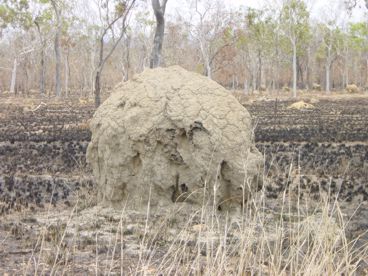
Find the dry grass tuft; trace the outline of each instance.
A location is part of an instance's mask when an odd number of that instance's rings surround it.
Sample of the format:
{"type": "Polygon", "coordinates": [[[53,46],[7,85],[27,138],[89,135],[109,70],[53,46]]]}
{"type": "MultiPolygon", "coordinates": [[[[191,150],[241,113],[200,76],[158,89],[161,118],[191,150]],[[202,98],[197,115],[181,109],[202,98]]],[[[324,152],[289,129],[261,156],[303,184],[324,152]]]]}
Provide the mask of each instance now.
{"type": "Polygon", "coordinates": [[[287,107],[289,109],[303,110],[306,109],[314,109],[315,107],[311,104],[309,104],[303,101],[299,101],[299,102],[294,103],[287,107]]]}

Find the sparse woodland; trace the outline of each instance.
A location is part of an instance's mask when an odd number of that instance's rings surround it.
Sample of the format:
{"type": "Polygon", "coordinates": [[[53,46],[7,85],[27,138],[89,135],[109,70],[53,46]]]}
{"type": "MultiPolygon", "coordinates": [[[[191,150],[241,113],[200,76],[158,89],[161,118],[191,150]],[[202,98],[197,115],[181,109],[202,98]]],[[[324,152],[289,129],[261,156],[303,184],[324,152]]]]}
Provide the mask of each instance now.
{"type": "Polygon", "coordinates": [[[134,0],[60,0],[4,0],[0,6],[0,93],[55,95],[64,97],[75,96],[92,96],[95,90],[108,91],[118,83],[127,80],[134,74],[152,65],[152,49],[161,47],[160,66],[167,66],[177,64],[189,70],[203,74],[227,87],[249,93],[255,91],[289,89],[296,94],[298,89],[310,89],[327,91],[342,90],[349,84],[355,84],[363,90],[368,86],[368,25],[366,17],[357,18],[352,11],[360,9],[362,14],[366,11],[365,1],[340,1],[341,8],[315,12],[312,17],[313,1],[289,0],[275,1],[258,9],[230,5],[223,1],[201,0],[165,1],[168,11],[163,13],[164,25],[161,34],[163,45],[157,45],[156,20],[150,1],[134,0]]]}

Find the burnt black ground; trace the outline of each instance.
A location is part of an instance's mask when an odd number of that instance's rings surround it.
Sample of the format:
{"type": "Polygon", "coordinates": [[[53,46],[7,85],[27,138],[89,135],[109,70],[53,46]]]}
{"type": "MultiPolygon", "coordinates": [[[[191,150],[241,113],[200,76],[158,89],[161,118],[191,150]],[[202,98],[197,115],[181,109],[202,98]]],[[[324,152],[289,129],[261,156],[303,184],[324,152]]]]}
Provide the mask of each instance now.
{"type": "MultiPolygon", "coordinates": [[[[296,100],[269,100],[249,102],[244,104],[252,115],[255,127],[255,138],[257,146],[265,156],[266,192],[270,199],[279,197],[285,189],[299,189],[300,197],[308,197],[318,200],[322,192],[329,193],[350,209],[368,200],[368,97],[325,99],[313,104],[317,107],[312,110],[291,110],[286,108],[296,100]]],[[[85,154],[91,134],[88,129],[88,120],[93,116],[94,108],[92,104],[83,105],[76,101],[68,101],[56,103],[52,101],[35,99],[32,104],[21,99],[0,98],[0,214],[33,206],[41,207],[52,198],[53,203],[59,202],[69,206],[73,200],[72,195],[82,187],[93,188],[93,180],[85,162],[85,154]],[[46,103],[40,105],[41,100],[46,103]]]]}
{"type": "MultiPolygon", "coordinates": [[[[62,211],[67,218],[75,203],[75,198],[83,199],[86,208],[93,204],[93,179],[85,161],[85,154],[91,134],[88,129],[88,120],[93,116],[94,108],[92,104],[81,104],[78,100],[60,101],[41,99],[5,98],[0,96],[0,244],[0,271],[19,273],[19,266],[32,259],[31,254],[38,236],[39,222],[36,220],[48,214],[49,202],[54,206],[51,213],[57,221],[56,226],[62,228],[66,221],[58,221],[62,211]]],[[[280,199],[285,191],[289,198],[297,194],[300,198],[319,201],[326,194],[338,200],[347,222],[354,213],[345,232],[350,240],[362,236],[355,244],[356,248],[367,246],[368,236],[365,232],[368,228],[368,125],[368,97],[357,98],[338,98],[321,99],[314,110],[290,110],[286,108],[296,100],[271,100],[246,102],[245,105],[252,115],[255,127],[255,138],[258,149],[265,155],[265,188],[267,199],[267,212],[278,211],[280,199]]],[[[80,271],[83,276],[95,261],[95,247],[91,245],[92,251],[85,251],[82,241],[79,246],[88,258],[75,262],[83,267],[83,260],[87,263],[80,271]]],[[[360,265],[361,272],[367,268],[367,260],[360,265]]],[[[130,223],[136,219],[136,214],[131,214],[130,223]]],[[[91,239],[87,237],[85,243],[91,244],[91,239]]]]}

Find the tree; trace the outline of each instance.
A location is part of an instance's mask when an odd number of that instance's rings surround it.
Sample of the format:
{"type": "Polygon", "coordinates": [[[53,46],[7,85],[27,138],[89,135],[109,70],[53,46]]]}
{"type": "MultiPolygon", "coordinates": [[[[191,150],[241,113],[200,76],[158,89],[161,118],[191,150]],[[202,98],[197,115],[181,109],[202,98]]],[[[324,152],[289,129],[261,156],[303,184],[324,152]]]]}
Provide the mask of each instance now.
{"type": "Polygon", "coordinates": [[[235,44],[236,39],[230,13],[225,7],[221,1],[210,1],[208,0],[201,4],[199,0],[194,0],[194,9],[195,11],[194,16],[190,17],[187,24],[191,37],[197,42],[203,67],[204,75],[212,80],[214,71],[218,70],[219,68],[214,69],[215,61],[223,51],[235,44]]]}
{"type": "Polygon", "coordinates": [[[292,48],[293,88],[293,96],[296,97],[297,93],[297,66],[298,50],[303,44],[307,39],[309,35],[309,13],[305,4],[302,0],[285,0],[284,4],[282,8],[281,17],[281,21],[282,27],[284,34],[288,39],[290,43],[292,48]]]}
{"type": "Polygon", "coordinates": [[[330,93],[330,81],[331,79],[330,74],[333,63],[336,60],[338,52],[338,47],[343,44],[342,41],[341,32],[335,21],[331,21],[326,24],[321,24],[319,27],[319,33],[322,39],[322,47],[324,52],[325,66],[325,89],[327,93],[330,93]]]}
{"type": "Polygon", "coordinates": [[[99,53],[98,64],[96,69],[95,78],[95,106],[98,107],[101,103],[101,75],[105,64],[114,51],[126,32],[128,25],[128,20],[132,10],[135,4],[136,0],[128,0],[124,1],[120,0],[115,1],[115,7],[112,16],[114,17],[110,20],[109,5],[111,4],[109,0],[105,0],[102,5],[99,6],[99,10],[105,8],[106,24],[103,28],[101,34],[99,38],[99,53]],[[111,31],[114,37],[113,29],[114,25],[119,23],[120,21],[120,30],[119,34],[117,38],[112,38],[112,45],[110,49],[106,54],[104,53],[105,41],[107,34],[111,31]]]}
{"type": "Polygon", "coordinates": [[[260,89],[263,84],[266,83],[266,77],[264,73],[264,63],[266,58],[271,59],[274,50],[277,50],[277,45],[274,44],[274,39],[276,39],[275,32],[276,27],[271,17],[267,15],[264,11],[260,11],[253,9],[248,9],[244,17],[244,25],[240,31],[239,37],[237,41],[237,48],[245,54],[244,62],[251,79],[246,83],[250,83],[254,91],[255,90],[260,89]]]}
{"type": "Polygon", "coordinates": [[[161,4],[159,0],[152,0],[152,5],[156,20],[156,29],[155,33],[153,46],[150,61],[150,68],[155,68],[159,66],[160,66],[161,60],[161,55],[163,42],[164,38],[165,22],[165,15],[166,5],[168,0],[161,0],[162,2],[161,4]]]}
{"type": "Polygon", "coordinates": [[[62,28],[61,9],[61,2],[59,1],[54,0],[50,0],[50,2],[54,11],[55,16],[56,20],[56,29],[54,43],[55,59],[56,63],[55,68],[55,92],[56,96],[60,97],[61,95],[61,59],[60,40],[62,28]]]}
{"type": "MultiPolygon", "coordinates": [[[[29,30],[32,24],[32,16],[29,10],[29,1],[23,1],[9,0],[0,5],[0,18],[1,28],[6,28],[10,26],[21,28],[23,30],[29,30]]],[[[17,70],[19,59],[25,55],[35,50],[31,47],[27,47],[16,54],[14,59],[13,66],[11,72],[10,93],[14,94],[15,90],[17,75],[17,70]]]]}
{"type": "MultiPolygon", "coordinates": [[[[346,0],[344,1],[346,5],[346,7],[349,9],[347,10],[352,10],[354,8],[358,5],[358,1],[360,0],[346,0]]],[[[368,10],[368,0],[364,0],[365,4],[365,6],[368,10]]]]}
{"type": "Polygon", "coordinates": [[[351,44],[353,49],[365,59],[366,70],[366,79],[365,81],[368,86],[368,23],[366,22],[356,22],[358,23],[354,23],[350,24],[350,30],[349,28],[350,38],[351,44]]]}
{"type": "Polygon", "coordinates": [[[39,38],[40,44],[40,68],[39,87],[40,93],[41,95],[45,95],[45,76],[46,72],[45,59],[45,55],[46,45],[47,41],[45,37],[44,32],[49,31],[50,22],[52,18],[52,16],[49,10],[48,9],[41,12],[35,17],[33,21],[36,27],[39,38]],[[42,31],[44,27],[46,30],[42,31]]]}

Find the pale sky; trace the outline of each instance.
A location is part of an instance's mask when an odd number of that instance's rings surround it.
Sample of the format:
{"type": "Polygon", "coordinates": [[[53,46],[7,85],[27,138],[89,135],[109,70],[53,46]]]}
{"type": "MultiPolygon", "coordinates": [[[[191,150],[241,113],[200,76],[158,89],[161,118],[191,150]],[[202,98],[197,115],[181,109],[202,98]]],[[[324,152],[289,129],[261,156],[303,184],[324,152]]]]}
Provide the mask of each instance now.
{"type": "MultiPolygon", "coordinates": [[[[350,15],[346,13],[346,10],[344,6],[344,0],[307,0],[307,5],[311,11],[311,15],[312,19],[319,21],[334,19],[334,17],[340,18],[340,20],[346,19],[349,21],[359,21],[364,19],[364,17],[367,17],[367,12],[364,4],[364,0],[358,0],[358,7],[356,7],[350,15]]],[[[249,7],[259,9],[265,6],[281,6],[283,1],[284,0],[223,0],[224,4],[236,9],[237,8],[244,8],[249,7]]],[[[167,13],[173,15],[178,13],[182,14],[187,9],[189,0],[169,0],[167,6],[167,13]]]]}

